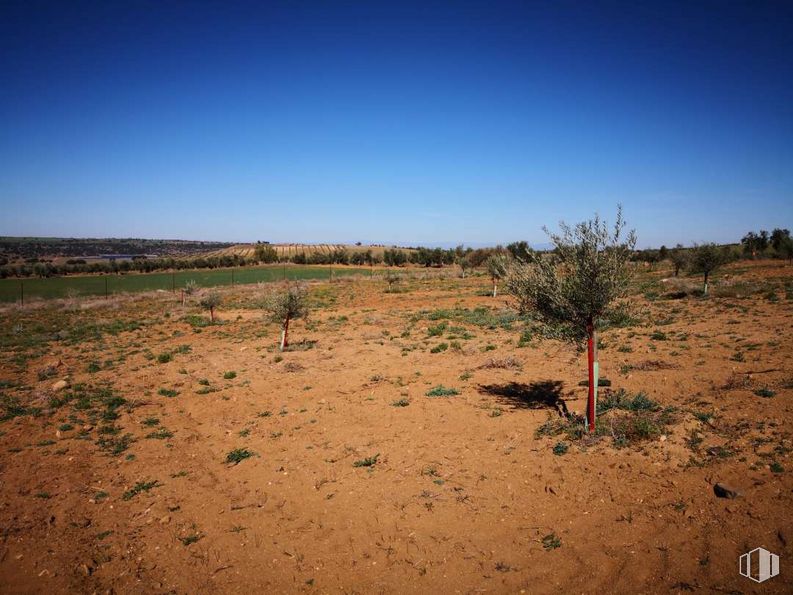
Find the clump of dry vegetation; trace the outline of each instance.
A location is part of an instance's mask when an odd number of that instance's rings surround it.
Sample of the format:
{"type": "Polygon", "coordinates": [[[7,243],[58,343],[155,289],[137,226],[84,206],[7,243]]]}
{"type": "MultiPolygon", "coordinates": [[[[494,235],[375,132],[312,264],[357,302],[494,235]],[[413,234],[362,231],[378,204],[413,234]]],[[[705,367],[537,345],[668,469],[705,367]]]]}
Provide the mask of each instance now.
{"type": "Polygon", "coordinates": [[[505,369],[520,370],[523,366],[522,362],[513,356],[509,355],[502,358],[491,358],[487,360],[479,366],[479,369],[505,369]]]}

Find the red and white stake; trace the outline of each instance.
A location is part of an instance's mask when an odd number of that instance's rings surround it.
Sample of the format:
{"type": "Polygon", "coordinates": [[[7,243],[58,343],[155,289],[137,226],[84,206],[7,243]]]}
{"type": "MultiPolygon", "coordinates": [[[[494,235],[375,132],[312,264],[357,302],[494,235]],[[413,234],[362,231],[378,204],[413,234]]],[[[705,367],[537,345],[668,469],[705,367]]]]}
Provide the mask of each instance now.
{"type": "Polygon", "coordinates": [[[588,431],[595,432],[596,405],[597,397],[598,379],[597,335],[594,326],[591,322],[587,327],[588,367],[588,398],[587,405],[586,420],[588,431]]]}
{"type": "Polygon", "coordinates": [[[287,345],[287,338],[289,323],[289,318],[286,318],[284,325],[282,329],[280,347],[280,351],[284,351],[284,350],[287,345]]]}

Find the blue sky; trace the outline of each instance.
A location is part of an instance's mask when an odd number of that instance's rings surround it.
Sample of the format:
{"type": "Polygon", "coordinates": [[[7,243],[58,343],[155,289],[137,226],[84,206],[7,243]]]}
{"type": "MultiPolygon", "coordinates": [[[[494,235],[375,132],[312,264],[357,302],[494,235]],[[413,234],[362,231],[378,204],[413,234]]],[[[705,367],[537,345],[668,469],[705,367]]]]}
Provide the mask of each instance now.
{"type": "Polygon", "coordinates": [[[735,241],[752,228],[793,227],[793,2],[383,2],[370,0],[358,2],[45,2],[4,0],[0,10],[0,235],[179,238],[236,241],[491,244],[523,239],[544,243],[543,225],[583,220],[597,211],[610,220],[619,201],[642,246],[710,241],[735,241]]]}

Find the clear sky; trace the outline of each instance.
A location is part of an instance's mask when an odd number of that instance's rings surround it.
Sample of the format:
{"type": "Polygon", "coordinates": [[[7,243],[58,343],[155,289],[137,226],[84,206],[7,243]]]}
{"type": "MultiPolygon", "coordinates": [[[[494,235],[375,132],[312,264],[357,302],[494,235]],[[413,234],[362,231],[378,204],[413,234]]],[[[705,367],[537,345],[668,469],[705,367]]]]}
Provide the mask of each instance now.
{"type": "Polygon", "coordinates": [[[735,241],[752,228],[793,227],[793,2],[618,2],[316,1],[200,2],[111,0],[107,2],[0,0],[0,235],[107,236],[252,241],[492,244],[520,239],[544,243],[542,225],[583,220],[597,211],[610,220],[619,201],[642,246],[710,241],[735,241]]]}

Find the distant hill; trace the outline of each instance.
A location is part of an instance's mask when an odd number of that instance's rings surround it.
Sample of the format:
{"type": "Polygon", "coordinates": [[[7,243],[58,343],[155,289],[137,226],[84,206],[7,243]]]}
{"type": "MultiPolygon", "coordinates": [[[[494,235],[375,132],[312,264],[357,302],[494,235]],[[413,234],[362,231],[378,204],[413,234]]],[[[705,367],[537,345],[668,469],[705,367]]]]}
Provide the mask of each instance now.
{"type": "Polygon", "coordinates": [[[62,238],[40,237],[0,237],[0,256],[10,262],[34,259],[83,258],[100,258],[104,255],[123,255],[129,257],[133,255],[141,255],[173,257],[193,256],[230,247],[234,243],[181,240],[163,240],[128,238],[62,238]]]}

